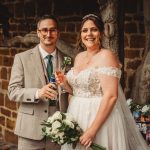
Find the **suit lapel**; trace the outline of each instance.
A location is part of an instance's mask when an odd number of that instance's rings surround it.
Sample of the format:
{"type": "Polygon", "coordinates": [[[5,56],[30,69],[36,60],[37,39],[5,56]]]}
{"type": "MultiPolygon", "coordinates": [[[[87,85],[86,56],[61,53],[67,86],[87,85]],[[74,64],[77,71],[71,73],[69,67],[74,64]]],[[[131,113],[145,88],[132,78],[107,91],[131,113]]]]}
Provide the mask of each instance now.
{"type": "Polygon", "coordinates": [[[43,85],[47,84],[46,83],[46,76],[44,68],[44,63],[43,65],[42,60],[39,50],[37,45],[33,50],[32,53],[32,63],[34,64],[31,64],[35,66],[35,75],[39,76],[40,79],[43,85]]]}

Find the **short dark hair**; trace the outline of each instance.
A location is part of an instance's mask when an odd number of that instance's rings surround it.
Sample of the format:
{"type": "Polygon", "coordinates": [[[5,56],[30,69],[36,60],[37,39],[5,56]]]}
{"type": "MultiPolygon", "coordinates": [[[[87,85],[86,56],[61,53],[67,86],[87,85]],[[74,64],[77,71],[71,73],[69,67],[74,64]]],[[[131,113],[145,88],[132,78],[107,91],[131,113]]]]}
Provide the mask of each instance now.
{"type": "Polygon", "coordinates": [[[59,24],[57,18],[53,15],[48,15],[46,14],[37,19],[37,28],[38,28],[41,22],[42,21],[48,19],[52,19],[54,22],[55,20],[55,22],[57,26],[57,28],[59,28],[59,24]]]}

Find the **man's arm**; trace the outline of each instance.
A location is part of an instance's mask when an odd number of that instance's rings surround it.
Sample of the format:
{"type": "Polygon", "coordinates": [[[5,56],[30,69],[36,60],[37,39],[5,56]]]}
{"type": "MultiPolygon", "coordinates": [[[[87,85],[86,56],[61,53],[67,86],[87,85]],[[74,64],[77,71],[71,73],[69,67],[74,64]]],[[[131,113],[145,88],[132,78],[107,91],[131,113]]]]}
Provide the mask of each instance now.
{"type": "Polygon", "coordinates": [[[10,100],[18,102],[36,103],[39,101],[36,98],[35,100],[36,90],[37,92],[38,88],[25,88],[24,85],[24,77],[25,75],[23,65],[21,60],[19,56],[17,54],[14,59],[14,63],[12,67],[11,76],[8,87],[8,96],[10,100]]]}

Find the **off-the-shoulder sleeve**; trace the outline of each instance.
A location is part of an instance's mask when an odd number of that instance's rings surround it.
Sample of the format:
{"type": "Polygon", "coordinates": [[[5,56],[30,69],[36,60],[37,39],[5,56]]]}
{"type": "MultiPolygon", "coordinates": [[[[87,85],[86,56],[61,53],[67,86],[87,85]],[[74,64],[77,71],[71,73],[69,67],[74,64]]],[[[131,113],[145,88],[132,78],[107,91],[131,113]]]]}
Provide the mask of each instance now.
{"type": "Polygon", "coordinates": [[[121,72],[120,68],[114,67],[99,67],[98,69],[98,73],[103,74],[110,76],[113,76],[119,78],[121,77],[121,72]]]}

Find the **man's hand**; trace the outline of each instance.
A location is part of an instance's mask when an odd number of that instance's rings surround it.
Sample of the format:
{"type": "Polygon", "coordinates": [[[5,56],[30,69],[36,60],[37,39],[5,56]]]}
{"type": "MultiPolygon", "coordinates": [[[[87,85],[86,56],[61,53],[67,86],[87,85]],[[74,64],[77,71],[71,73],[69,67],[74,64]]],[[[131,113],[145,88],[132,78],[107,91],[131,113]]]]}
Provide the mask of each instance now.
{"type": "Polygon", "coordinates": [[[57,86],[54,84],[52,83],[50,83],[44,86],[40,89],[38,91],[38,97],[41,99],[55,99],[56,98],[58,93],[57,94],[56,88],[57,90],[57,86]]]}

